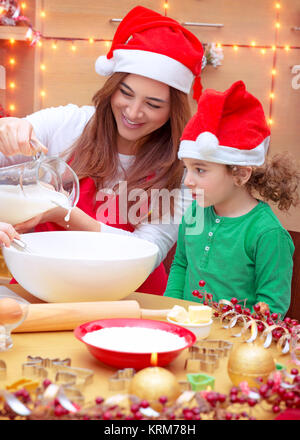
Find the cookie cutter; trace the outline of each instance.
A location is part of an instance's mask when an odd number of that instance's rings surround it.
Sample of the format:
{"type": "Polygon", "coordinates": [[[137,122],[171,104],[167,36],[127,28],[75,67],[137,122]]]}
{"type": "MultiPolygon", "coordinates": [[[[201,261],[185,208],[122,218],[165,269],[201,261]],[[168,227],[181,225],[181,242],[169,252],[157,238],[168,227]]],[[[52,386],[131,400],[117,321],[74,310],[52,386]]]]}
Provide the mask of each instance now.
{"type": "Polygon", "coordinates": [[[39,377],[44,378],[48,377],[49,370],[55,374],[54,381],[64,387],[69,387],[75,385],[79,388],[82,388],[92,383],[94,374],[93,370],[71,366],[71,359],[69,358],[62,359],[56,358],[52,359],[48,358],[43,358],[39,356],[27,356],[27,362],[22,364],[22,370],[23,374],[33,377],[39,377]]]}
{"type": "Polygon", "coordinates": [[[209,390],[207,389],[213,390],[214,388],[215,382],[215,378],[212,376],[200,373],[201,374],[187,374],[187,379],[190,385],[191,389],[191,390],[196,391],[209,390]]]}
{"type": "Polygon", "coordinates": [[[189,355],[185,362],[185,369],[189,372],[195,372],[204,371],[208,373],[213,373],[215,369],[219,367],[219,363],[221,358],[227,356],[232,347],[233,344],[227,341],[223,340],[198,340],[193,346],[189,347],[188,353],[189,355]]]}
{"type": "Polygon", "coordinates": [[[6,378],[7,370],[6,363],[2,360],[0,360],[0,380],[5,380],[6,378]]]}
{"type": "Polygon", "coordinates": [[[63,386],[67,386],[74,385],[80,389],[85,387],[93,382],[94,373],[92,370],[84,368],[67,366],[54,366],[56,372],[54,380],[55,380],[55,383],[59,383],[63,386]]]}
{"type": "Polygon", "coordinates": [[[114,374],[114,375],[109,378],[109,388],[111,391],[115,391],[128,390],[132,379],[135,374],[135,369],[131,368],[127,368],[119,370],[114,374]]]}

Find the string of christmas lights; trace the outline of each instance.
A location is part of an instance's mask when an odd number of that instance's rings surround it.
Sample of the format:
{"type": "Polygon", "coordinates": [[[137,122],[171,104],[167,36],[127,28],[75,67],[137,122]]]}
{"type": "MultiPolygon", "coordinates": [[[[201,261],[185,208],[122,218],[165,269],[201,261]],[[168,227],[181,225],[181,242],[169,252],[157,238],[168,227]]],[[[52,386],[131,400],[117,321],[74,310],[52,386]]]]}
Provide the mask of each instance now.
{"type": "MultiPolygon", "coordinates": [[[[270,71],[271,76],[269,96],[269,111],[268,120],[270,125],[274,124],[273,116],[275,92],[275,77],[278,73],[277,64],[277,56],[278,50],[283,50],[287,52],[293,49],[300,49],[300,46],[292,45],[278,45],[280,25],[280,15],[281,3],[277,0],[274,5],[275,11],[274,34],[274,43],[271,45],[258,45],[253,39],[249,44],[227,43],[218,42],[216,45],[217,48],[231,48],[236,52],[241,48],[254,48],[260,51],[262,55],[272,52],[272,65],[270,71]]],[[[71,42],[70,50],[74,52],[77,50],[76,41],[85,41],[91,44],[99,42],[104,43],[106,50],[109,50],[112,40],[91,37],[87,38],[77,37],[59,37],[47,36],[33,28],[29,21],[24,15],[26,8],[26,2],[21,2],[20,7],[22,14],[22,21],[28,24],[28,29],[26,35],[26,39],[32,47],[43,47],[43,40],[52,42],[51,48],[56,51],[59,47],[58,42],[71,42]]],[[[169,8],[169,1],[165,0],[163,4],[164,15],[167,16],[169,8]]],[[[16,89],[16,83],[13,79],[8,85],[11,90],[16,89]]],[[[8,61],[11,68],[16,64],[16,59],[12,57],[8,61]]],[[[17,107],[13,103],[9,105],[9,111],[14,112],[17,107]]],[[[40,15],[41,19],[45,19],[47,15],[45,10],[41,10],[40,15]]],[[[46,66],[43,61],[40,66],[41,73],[46,71],[46,66]]],[[[41,98],[46,97],[46,91],[41,89],[40,94],[41,98]]],[[[9,38],[10,45],[14,45],[17,41],[13,38],[9,38]]],[[[205,47],[208,43],[203,43],[205,47]]],[[[121,21],[116,19],[114,21],[121,21]]]]}

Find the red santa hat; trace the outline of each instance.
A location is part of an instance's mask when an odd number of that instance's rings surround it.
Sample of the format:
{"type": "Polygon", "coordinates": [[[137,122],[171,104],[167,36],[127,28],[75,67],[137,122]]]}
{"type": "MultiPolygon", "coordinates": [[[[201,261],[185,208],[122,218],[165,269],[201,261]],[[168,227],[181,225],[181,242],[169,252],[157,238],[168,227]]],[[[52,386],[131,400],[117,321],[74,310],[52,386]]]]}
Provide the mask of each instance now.
{"type": "Polygon", "coordinates": [[[127,14],[119,25],[114,36],[110,51],[105,56],[101,56],[96,60],[95,67],[97,73],[104,76],[108,76],[115,72],[126,72],[141,75],[167,84],[185,93],[189,93],[195,77],[194,92],[194,98],[198,99],[201,93],[200,75],[202,66],[203,54],[203,48],[197,37],[174,20],[141,6],[137,6],[127,14]]]}
{"type": "Polygon", "coordinates": [[[245,166],[249,165],[258,166],[264,163],[270,140],[270,132],[261,103],[246,90],[245,84],[241,81],[236,81],[226,92],[221,92],[211,89],[206,89],[199,100],[197,113],[189,121],[182,134],[178,158],[190,158],[219,163],[245,166]]]}

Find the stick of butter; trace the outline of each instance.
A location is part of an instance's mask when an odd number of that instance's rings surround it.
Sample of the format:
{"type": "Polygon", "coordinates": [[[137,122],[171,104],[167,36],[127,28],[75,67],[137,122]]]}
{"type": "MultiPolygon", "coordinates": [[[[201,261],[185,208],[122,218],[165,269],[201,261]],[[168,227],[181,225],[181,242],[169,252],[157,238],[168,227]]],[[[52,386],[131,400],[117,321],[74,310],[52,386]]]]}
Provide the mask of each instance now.
{"type": "Polygon", "coordinates": [[[177,322],[184,323],[185,323],[189,322],[189,315],[185,308],[181,306],[175,305],[170,311],[167,316],[171,319],[177,322]]]}
{"type": "Polygon", "coordinates": [[[190,322],[193,323],[203,323],[208,322],[211,320],[212,314],[212,308],[208,306],[204,305],[190,305],[188,308],[188,313],[190,322]]]}

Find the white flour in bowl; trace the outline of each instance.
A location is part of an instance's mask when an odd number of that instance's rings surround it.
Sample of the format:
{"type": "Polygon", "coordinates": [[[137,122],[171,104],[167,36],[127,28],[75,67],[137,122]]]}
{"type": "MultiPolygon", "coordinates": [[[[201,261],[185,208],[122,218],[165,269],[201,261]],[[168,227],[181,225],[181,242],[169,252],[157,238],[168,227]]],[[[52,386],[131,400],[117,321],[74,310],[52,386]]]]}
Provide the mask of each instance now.
{"type": "Polygon", "coordinates": [[[94,346],[104,349],[123,352],[145,353],[162,352],[180,349],[186,346],[186,339],[175,334],[158,329],[139,327],[111,327],[89,332],[82,337],[83,341],[94,346]]]}

